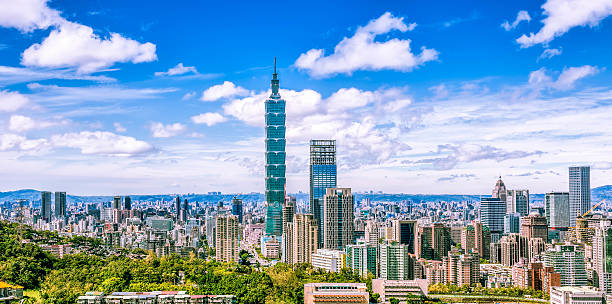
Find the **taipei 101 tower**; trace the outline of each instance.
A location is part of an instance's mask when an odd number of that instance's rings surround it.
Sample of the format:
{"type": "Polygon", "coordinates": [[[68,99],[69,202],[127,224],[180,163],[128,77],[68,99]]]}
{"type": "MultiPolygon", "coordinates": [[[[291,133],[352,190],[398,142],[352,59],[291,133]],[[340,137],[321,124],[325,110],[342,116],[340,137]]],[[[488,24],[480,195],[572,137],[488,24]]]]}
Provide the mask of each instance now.
{"type": "Polygon", "coordinates": [[[279,94],[279,80],[276,71],[276,59],[275,57],[273,77],[271,81],[271,95],[265,102],[265,126],[266,138],[265,145],[266,149],[265,182],[266,187],[265,196],[267,210],[266,219],[266,234],[281,236],[283,228],[282,207],[284,202],[285,192],[286,176],[285,178],[286,167],[285,163],[286,157],[285,147],[286,143],[285,136],[285,120],[286,116],[285,111],[285,102],[279,94]]]}

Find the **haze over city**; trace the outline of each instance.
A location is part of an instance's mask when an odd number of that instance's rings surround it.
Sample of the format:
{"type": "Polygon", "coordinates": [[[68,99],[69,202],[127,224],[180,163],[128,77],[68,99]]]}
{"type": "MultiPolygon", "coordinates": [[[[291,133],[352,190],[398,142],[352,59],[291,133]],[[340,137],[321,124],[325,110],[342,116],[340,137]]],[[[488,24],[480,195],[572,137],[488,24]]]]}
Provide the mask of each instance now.
{"type": "Polygon", "coordinates": [[[528,1],[465,3],[452,1],[375,3],[370,1],[291,3],[270,2],[254,3],[191,2],[171,7],[166,3],[136,3],[121,1],[2,1],[0,21],[0,163],[6,173],[0,179],[3,191],[29,188],[61,190],[80,195],[110,195],[118,193],[201,193],[216,191],[235,193],[264,192],[264,101],[270,94],[269,84],[276,56],[281,97],[286,101],[287,192],[308,191],[309,139],[333,139],[337,140],[338,186],[351,187],[354,192],[371,190],[392,193],[487,193],[499,175],[513,188],[529,188],[533,194],[568,189],[568,165],[590,165],[592,187],[610,184],[612,95],[609,51],[612,34],[609,17],[612,11],[609,1],[587,1],[569,10],[558,1],[528,1]]]}

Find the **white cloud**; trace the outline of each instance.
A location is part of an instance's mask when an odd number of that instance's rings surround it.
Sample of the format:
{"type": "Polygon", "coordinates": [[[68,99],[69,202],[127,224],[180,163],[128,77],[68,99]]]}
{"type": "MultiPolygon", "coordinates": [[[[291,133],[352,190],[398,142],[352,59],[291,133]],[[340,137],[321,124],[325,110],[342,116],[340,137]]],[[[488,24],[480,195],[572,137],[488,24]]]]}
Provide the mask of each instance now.
{"type": "Polygon", "coordinates": [[[119,135],[109,132],[97,131],[93,132],[89,131],[84,131],[77,133],[68,133],[60,135],[56,135],[52,136],[50,141],[54,147],[63,147],[80,149],[82,154],[95,154],[115,156],[128,156],[142,154],[151,152],[155,149],[149,143],[138,140],[132,137],[119,135]]]}
{"type": "Polygon", "coordinates": [[[377,36],[396,30],[403,32],[409,31],[415,28],[416,24],[405,25],[403,18],[396,18],[388,12],[377,19],[371,20],[366,26],[358,28],[352,37],[343,39],[335,48],[333,54],[326,56],[324,49],[312,49],[301,55],[295,62],[295,66],[308,72],[313,77],[323,77],[340,73],[349,74],[357,70],[380,70],[387,69],[403,71],[409,71],[427,62],[438,59],[438,54],[437,50],[422,47],[419,55],[413,53],[410,46],[411,42],[409,39],[403,40],[395,38],[382,42],[374,41],[377,36]]]}
{"type": "Polygon", "coordinates": [[[561,54],[562,52],[561,48],[553,48],[551,49],[545,49],[541,55],[539,56],[538,61],[542,59],[549,59],[553,57],[561,54]]]}
{"type": "Polygon", "coordinates": [[[92,73],[111,66],[118,62],[126,62],[139,63],[157,60],[156,46],[148,42],[143,44],[116,33],[110,33],[110,37],[104,38],[96,35],[91,27],[70,22],[64,22],[56,29],[52,30],[48,37],[44,39],[42,43],[32,45],[23,52],[21,63],[26,66],[57,68],[75,67],[78,73],[92,73]]]}
{"type": "Polygon", "coordinates": [[[193,92],[187,92],[182,98],[182,100],[187,100],[191,99],[196,96],[196,92],[192,91],[193,92]]]}
{"type": "Polygon", "coordinates": [[[249,94],[249,91],[244,88],[237,86],[233,83],[225,80],[223,84],[213,86],[205,90],[202,95],[201,100],[204,101],[215,101],[224,98],[228,98],[238,96],[245,96],[249,94]]]}
{"type": "Polygon", "coordinates": [[[175,136],[181,133],[186,130],[185,124],[177,123],[165,125],[162,123],[157,122],[151,124],[151,128],[152,136],[158,138],[166,138],[175,136]]]}
{"type": "Polygon", "coordinates": [[[123,125],[118,122],[115,122],[113,125],[115,129],[115,131],[119,133],[123,133],[127,131],[127,130],[123,125]]]}
{"type": "Polygon", "coordinates": [[[29,102],[29,98],[17,92],[7,91],[9,90],[0,91],[0,112],[14,112],[21,108],[29,102]]]}
{"type": "Polygon", "coordinates": [[[171,68],[166,72],[154,72],[155,76],[169,76],[180,75],[188,73],[192,73],[196,74],[198,73],[195,67],[193,66],[184,66],[183,63],[178,63],[175,67],[171,68]]]}
{"type": "Polygon", "coordinates": [[[58,121],[56,122],[40,120],[36,120],[26,116],[20,115],[12,115],[9,120],[9,130],[17,132],[24,132],[33,129],[39,129],[46,128],[57,125],[62,123],[66,123],[66,121],[58,121]]]}
{"type": "Polygon", "coordinates": [[[530,47],[537,44],[545,44],[564,34],[572,28],[578,26],[588,26],[593,27],[598,25],[600,21],[612,14],[612,0],[548,0],[542,5],[543,13],[546,17],[542,20],[543,26],[537,33],[529,33],[529,35],[523,35],[516,40],[523,48],[530,47]]]}
{"type": "Polygon", "coordinates": [[[509,31],[515,28],[523,21],[527,21],[527,22],[531,21],[531,18],[528,12],[523,10],[524,11],[519,11],[515,20],[511,24],[507,21],[503,22],[501,26],[507,31],[509,31]]]}
{"type": "Polygon", "coordinates": [[[26,151],[39,150],[47,146],[47,140],[43,139],[34,140],[30,140],[23,136],[9,133],[5,133],[0,135],[0,151],[17,150],[22,151],[26,151]]]}
{"type": "Polygon", "coordinates": [[[45,29],[51,26],[61,23],[64,19],[60,17],[60,13],[56,10],[52,9],[47,6],[47,0],[0,0],[0,26],[9,28],[11,27],[16,28],[23,32],[30,32],[36,29],[45,29]]]}
{"type": "Polygon", "coordinates": [[[212,126],[218,123],[224,122],[228,119],[222,115],[218,113],[214,113],[211,112],[207,113],[200,114],[196,116],[191,117],[191,119],[194,123],[199,124],[205,124],[208,126],[212,126]]]}
{"type": "Polygon", "coordinates": [[[342,88],[335,92],[329,97],[326,102],[327,108],[332,112],[339,112],[361,107],[365,106],[371,102],[375,99],[375,93],[367,91],[362,91],[358,89],[354,88],[344,89],[346,88],[342,88]]]}
{"type": "Polygon", "coordinates": [[[550,76],[545,68],[544,68],[531,72],[529,76],[529,85],[536,89],[544,89],[542,88],[554,89],[562,91],[573,89],[577,80],[599,73],[599,69],[595,66],[585,65],[586,66],[564,68],[556,80],[553,80],[552,76],[550,76]]]}
{"type": "Polygon", "coordinates": [[[544,153],[541,151],[532,151],[528,152],[524,151],[508,151],[488,145],[470,144],[461,144],[459,145],[448,144],[444,145],[439,145],[435,154],[441,154],[447,156],[426,159],[422,159],[415,162],[421,164],[430,164],[435,170],[449,170],[454,168],[460,163],[465,163],[486,160],[494,160],[497,162],[501,162],[507,160],[525,158],[532,156],[538,156],[544,153]]]}
{"type": "Polygon", "coordinates": [[[51,79],[81,80],[85,80],[99,82],[114,82],[117,80],[108,76],[98,75],[90,75],[76,74],[74,70],[66,69],[57,69],[53,70],[36,68],[23,68],[4,66],[0,66],[0,85],[9,85],[19,83],[37,81],[51,79]]]}

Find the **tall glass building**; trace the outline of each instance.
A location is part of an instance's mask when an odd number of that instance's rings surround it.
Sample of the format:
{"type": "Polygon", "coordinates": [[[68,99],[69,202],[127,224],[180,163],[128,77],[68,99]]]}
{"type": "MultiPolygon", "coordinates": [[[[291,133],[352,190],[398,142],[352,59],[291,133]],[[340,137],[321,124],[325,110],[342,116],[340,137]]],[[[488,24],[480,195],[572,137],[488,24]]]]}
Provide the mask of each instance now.
{"type": "Polygon", "coordinates": [[[312,213],[319,226],[318,235],[319,248],[323,248],[323,244],[324,240],[323,235],[324,228],[323,217],[323,200],[327,188],[337,188],[336,146],[336,140],[310,140],[310,213],[312,213]]]}
{"type": "Polygon", "coordinates": [[[580,166],[578,167],[569,167],[569,191],[570,225],[573,228],[576,224],[576,218],[587,212],[591,207],[590,170],[590,166],[580,166]]]}
{"type": "Polygon", "coordinates": [[[283,219],[282,208],[285,198],[285,194],[286,176],[285,178],[286,167],[285,163],[286,157],[285,147],[286,143],[285,136],[285,106],[286,102],[281,97],[279,93],[279,81],[276,71],[276,58],[275,63],[273,77],[271,81],[271,96],[265,101],[266,149],[265,183],[266,187],[265,196],[267,205],[266,226],[266,233],[270,235],[282,236],[283,226],[282,228],[283,219]]]}

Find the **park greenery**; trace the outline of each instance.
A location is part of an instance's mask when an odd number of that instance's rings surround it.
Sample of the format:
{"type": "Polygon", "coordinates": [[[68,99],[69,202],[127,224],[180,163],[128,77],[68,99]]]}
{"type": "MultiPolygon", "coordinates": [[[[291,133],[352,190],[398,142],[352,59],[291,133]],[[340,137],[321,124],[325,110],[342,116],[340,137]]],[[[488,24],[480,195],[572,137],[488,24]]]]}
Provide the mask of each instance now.
{"type": "Polygon", "coordinates": [[[475,286],[470,286],[466,285],[460,286],[448,284],[431,284],[428,289],[430,294],[442,294],[465,295],[474,295],[498,297],[526,297],[542,299],[548,299],[548,295],[539,290],[534,290],[529,288],[525,289],[516,287],[488,288],[482,287],[479,283],[475,286]]]}

